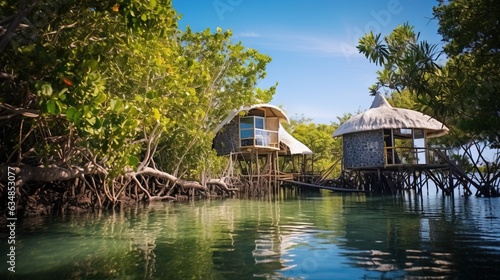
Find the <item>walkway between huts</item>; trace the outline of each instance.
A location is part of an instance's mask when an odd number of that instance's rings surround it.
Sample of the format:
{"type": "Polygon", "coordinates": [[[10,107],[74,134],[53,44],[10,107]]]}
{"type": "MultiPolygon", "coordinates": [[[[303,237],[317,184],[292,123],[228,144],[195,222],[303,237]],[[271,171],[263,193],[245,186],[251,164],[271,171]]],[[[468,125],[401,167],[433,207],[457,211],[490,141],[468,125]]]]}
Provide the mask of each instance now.
{"type": "Polygon", "coordinates": [[[278,179],[278,181],[279,181],[301,187],[307,187],[317,189],[325,189],[333,191],[344,192],[365,192],[362,190],[346,188],[334,187],[330,186],[320,185],[309,183],[292,180],[282,179],[278,179]]]}
{"type": "Polygon", "coordinates": [[[364,190],[359,189],[355,188],[352,184],[346,183],[340,183],[345,181],[343,173],[339,178],[335,179],[327,179],[331,176],[337,165],[341,163],[341,158],[340,158],[335,162],[325,171],[320,174],[312,174],[308,175],[300,173],[282,173],[278,175],[277,180],[284,183],[299,187],[305,187],[313,189],[324,189],[332,191],[341,192],[364,192],[364,190]]]}

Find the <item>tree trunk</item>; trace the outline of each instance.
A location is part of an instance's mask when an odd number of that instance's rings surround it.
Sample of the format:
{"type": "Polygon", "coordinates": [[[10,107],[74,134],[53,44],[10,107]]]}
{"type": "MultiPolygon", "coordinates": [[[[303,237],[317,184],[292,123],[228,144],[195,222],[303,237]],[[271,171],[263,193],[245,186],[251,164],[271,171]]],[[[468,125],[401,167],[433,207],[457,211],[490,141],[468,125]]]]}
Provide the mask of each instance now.
{"type": "MultiPolygon", "coordinates": [[[[54,166],[50,166],[46,167],[38,166],[23,165],[23,166],[10,167],[14,169],[16,186],[18,187],[23,185],[29,182],[46,182],[63,181],[73,179],[81,176],[82,175],[86,175],[92,172],[91,168],[87,167],[83,168],[77,167],[69,168],[65,168],[54,166]]],[[[6,182],[8,178],[8,167],[2,166],[0,169],[0,180],[6,182]]]]}

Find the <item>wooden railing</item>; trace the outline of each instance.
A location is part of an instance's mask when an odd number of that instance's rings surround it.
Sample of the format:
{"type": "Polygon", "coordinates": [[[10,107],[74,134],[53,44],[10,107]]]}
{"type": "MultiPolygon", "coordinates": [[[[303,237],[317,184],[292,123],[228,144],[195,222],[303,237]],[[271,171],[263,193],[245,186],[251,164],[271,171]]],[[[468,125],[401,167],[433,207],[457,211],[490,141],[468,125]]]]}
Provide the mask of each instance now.
{"type": "Polygon", "coordinates": [[[447,162],[439,155],[444,153],[436,148],[412,147],[384,147],[384,155],[385,165],[412,164],[424,164],[433,165],[446,164],[447,162]]]}
{"type": "Polygon", "coordinates": [[[241,147],[256,147],[254,146],[261,147],[270,147],[274,148],[279,149],[279,141],[278,132],[276,131],[261,129],[254,129],[253,135],[255,136],[247,138],[242,138],[240,143],[241,147]]]}

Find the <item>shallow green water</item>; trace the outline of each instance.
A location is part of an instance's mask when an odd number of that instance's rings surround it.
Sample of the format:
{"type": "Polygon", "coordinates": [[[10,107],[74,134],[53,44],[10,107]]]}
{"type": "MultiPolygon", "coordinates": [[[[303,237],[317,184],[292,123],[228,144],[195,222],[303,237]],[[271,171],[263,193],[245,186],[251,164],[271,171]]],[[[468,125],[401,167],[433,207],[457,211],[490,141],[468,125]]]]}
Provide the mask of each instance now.
{"type": "Polygon", "coordinates": [[[500,199],[449,197],[433,195],[394,197],[369,197],[358,194],[339,194],[324,192],[313,194],[288,195],[289,198],[252,200],[233,199],[176,203],[158,203],[148,207],[120,212],[50,218],[33,218],[25,220],[16,228],[16,273],[8,273],[6,261],[7,244],[4,230],[0,239],[2,267],[0,278],[25,279],[288,279],[359,279],[442,278],[471,279],[477,275],[492,279],[500,277],[500,199]]]}

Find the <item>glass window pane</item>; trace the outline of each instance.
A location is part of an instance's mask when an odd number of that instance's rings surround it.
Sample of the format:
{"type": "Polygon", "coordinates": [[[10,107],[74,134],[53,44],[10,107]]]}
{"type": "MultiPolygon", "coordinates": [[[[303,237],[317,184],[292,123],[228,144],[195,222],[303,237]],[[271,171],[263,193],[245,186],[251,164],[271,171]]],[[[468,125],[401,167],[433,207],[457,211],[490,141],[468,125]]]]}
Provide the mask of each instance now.
{"type": "Polygon", "coordinates": [[[401,130],[400,128],[400,133],[403,135],[411,135],[412,133],[412,129],[408,129],[402,128],[401,130]]]}
{"type": "Polygon", "coordinates": [[[240,129],[246,129],[253,128],[254,118],[252,117],[241,117],[240,120],[240,129]]]}
{"type": "Polygon", "coordinates": [[[255,127],[260,129],[264,129],[265,128],[264,125],[264,118],[256,117],[255,120],[255,127]]]}
{"type": "Polygon", "coordinates": [[[254,133],[253,129],[248,129],[250,130],[241,130],[240,133],[240,137],[241,139],[248,138],[253,138],[253,131],[254,133]]]}
{"type": "Polygon", "coordinates": [[[415,139],[424,138],[424,130],[422,129],[414,129],[414,137],[415,139]]]}
{"type": "Polygon", "coordinates": [[[247,146],[252,146],[254,145],[253,140],[255,139],[244,139],[242,140],[241,141],[241,145],[242,147],[247,146]]]}

